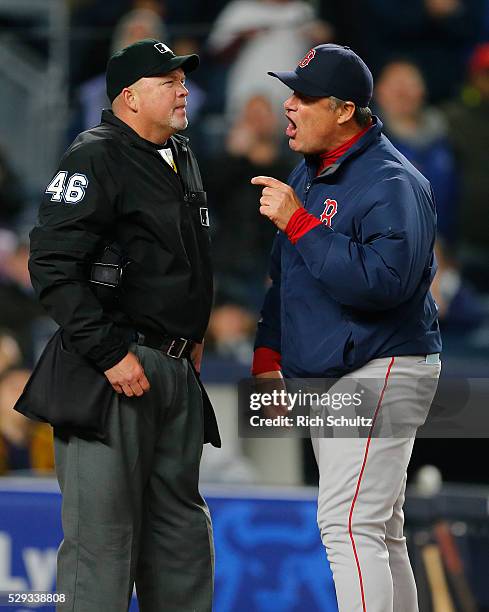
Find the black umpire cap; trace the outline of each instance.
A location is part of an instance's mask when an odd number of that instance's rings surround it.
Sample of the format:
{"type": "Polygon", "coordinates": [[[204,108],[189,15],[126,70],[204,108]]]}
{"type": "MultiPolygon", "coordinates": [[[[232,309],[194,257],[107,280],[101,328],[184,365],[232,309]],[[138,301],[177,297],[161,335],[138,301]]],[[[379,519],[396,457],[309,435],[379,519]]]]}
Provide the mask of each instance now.
{"type": "Polygon", "coordinates": [[[277,78],[293,90],[304,95],[314,97],[327,97],[332,96],[345,101],[351,101],[360,107],[367,107],[371,99],[373,91],[373,78],[371,72],[363,60],[352,50],[348,47],[334,44],[322,44],[312,48],[299,63],[294,71],[286,72],[268,72],[268,74],[277,78]]]}
{"type": "Polygon", "coordinates": [[[164,43],[155,39],[143,39],[115,53],[108,61],[106,72],[106,82],[108,99],[112,102],[123,89],[129,86],[141,78],[165,74],[181,67],[186,74],[196,69],[200,64],[199,56],[195,54],[190,55],[176,56],[170,48],[164,43]]]}

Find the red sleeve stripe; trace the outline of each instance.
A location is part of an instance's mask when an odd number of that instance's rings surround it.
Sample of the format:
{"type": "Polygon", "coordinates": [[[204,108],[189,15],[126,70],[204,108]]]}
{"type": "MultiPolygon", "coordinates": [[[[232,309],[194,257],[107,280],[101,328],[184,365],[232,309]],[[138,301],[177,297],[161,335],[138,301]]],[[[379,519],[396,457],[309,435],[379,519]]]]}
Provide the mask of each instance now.
{"type": "Polygon", "coordinates": [[[285,229],[285,232],[289,240],[294,244],[305,234],[315,227],[321,224],[317,218],[309,213],[303,208],[301,207],[294,212],[285,229]]]}
{"type": "Polygon", "coordinates": [[[252,375],[256,375],[268,372],[281,370],[281,354],[274,350],[266,347],[259,347],[254,352],[252,368],[252,375]]]}

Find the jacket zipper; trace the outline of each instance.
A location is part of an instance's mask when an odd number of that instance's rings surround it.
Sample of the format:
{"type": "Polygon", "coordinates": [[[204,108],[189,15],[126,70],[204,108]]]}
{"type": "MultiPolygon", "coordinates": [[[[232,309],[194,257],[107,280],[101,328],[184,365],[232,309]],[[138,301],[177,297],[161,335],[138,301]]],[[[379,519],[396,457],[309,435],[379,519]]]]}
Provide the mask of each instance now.
{"type": "Polygon", "coordinates": [[[307,205],[307,200],[310,189],[312,184],[310,180],[308,180],[308,182],[305,187],[304,192],[304,208],[307,208],[306,203],[307,205]]]}
{"type": "Polygon", "coordinates": [[[309,167],[308,166],[306,170],[307,172],[307,182],[304,189],[303,204],[305,209],[306,208],[307,210],[307,203],[308,195],[312,186],[313,178],[310,173],[309,167]]]}

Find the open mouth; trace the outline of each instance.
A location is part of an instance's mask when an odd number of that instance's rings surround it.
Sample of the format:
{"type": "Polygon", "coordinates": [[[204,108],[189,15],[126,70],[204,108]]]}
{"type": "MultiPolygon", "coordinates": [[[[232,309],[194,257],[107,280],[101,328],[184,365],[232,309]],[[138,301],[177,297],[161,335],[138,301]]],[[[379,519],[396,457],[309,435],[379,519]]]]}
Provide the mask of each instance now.
{"type": "Polygon", "coordinates": [[[296,136],[297,130],[297,126],[287,115],[288,123],[285,133],[289,138],[293,138],[296,136]]]}

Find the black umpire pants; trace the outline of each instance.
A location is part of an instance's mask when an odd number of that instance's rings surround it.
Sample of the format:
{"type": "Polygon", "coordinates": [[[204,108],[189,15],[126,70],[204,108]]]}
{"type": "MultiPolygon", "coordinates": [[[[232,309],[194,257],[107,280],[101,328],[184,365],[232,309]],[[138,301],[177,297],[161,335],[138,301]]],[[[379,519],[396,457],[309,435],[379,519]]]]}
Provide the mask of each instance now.
{"type": "Polygon", "coordinates": [[[62,612],[120,612],[127,611],[135,582],[140,612],[207,612],[212,610],[214,555],[211,523],[208,509],[198,490],[199,467],[203,444],[202,398],[196,378],[186,359],[174,359],[154,349],[133,345],[130,349],[137,354],[145,370],[152,389],[141,397],[115,396],[108,420],[108,438],[104,441],[89,440],[62,430],[55,431],[56,472],[63,496],[62,515],[64,539],[58,552],[57,592],[66,594],[67,602],[56,607],[62,612]]]}

